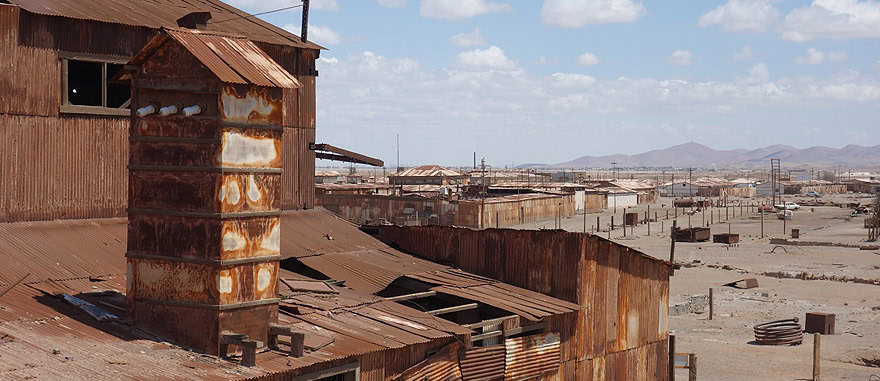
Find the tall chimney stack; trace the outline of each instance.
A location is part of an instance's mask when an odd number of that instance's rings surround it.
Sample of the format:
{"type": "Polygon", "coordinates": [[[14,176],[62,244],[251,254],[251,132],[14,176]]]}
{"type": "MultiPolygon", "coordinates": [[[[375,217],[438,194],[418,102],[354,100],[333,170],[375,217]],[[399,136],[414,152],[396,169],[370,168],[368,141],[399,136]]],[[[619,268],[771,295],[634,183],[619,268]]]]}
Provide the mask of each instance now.
{"type": "Polygon", "coordinates": [[[280,256],[280,227],[283,89],[300,87],[300,83],[246,38],[197,31],[165,28],[165,33],[156,37],[128,64],[135,72],[126,75],[132,80],[132,111],[130,132],[127,270],[127,316],[136,326],[202,352],[222,356],[231,343],[252,363],[254,350],[267,342],[278,317],[278,276],[280,256]],[[236,65],[235,71],[226,62],[236,65]]]}

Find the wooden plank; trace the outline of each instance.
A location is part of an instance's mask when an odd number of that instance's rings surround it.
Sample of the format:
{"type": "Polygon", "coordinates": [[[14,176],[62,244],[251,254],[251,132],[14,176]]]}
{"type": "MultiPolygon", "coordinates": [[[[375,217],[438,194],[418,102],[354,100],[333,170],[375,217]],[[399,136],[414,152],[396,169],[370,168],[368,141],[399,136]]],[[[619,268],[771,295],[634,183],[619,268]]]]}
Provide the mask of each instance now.
{"type": "Polygon", "coordinates": [[[448,313],[456,312],[474,309],[478,308],[478,303],[470,303],[462,305],[449,307],[433,310],[427,311],[428,314],[435,315],[440,315],[448,313]]]}

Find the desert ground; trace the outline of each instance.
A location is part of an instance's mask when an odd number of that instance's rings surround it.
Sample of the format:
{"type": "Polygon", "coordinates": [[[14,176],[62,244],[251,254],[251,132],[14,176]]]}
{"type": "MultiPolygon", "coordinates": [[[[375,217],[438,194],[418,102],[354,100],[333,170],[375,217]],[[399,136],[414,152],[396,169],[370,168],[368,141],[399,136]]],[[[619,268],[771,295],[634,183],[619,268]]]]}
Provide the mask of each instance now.
{"type": "MultiPolygon", "coordinates": [[[[676,336],[676,353],[696,353],[699,379],[722,380],[808,380],[812,378],[813,334],[805,334],[803,344],[795,346],[767,346],[754,344],[753,326],[763,322],[797,317],[803,326],[806,312],[823,312],[836,314],[835,334],[821,336],[821,380],[880,381],[880,250],[863,250],[859,246],[869,246],[863,215],[851,216],[850,202],[872,203],[869,195],[830,195],[817,199],[786,196],[786,201],[814,201],[845,206],[802,206],[785,225],[772,212],[764,215],[764,237],[761,236],[761,217],[756,208],[739,207],[740,202],[746,205],[768,200],[729,200],[729,204],[737,205],[735,215],[725,208],[709,208],[689,216],[679,214],[677,221],[679,227],[702,226],[708,219],[713,234],[730,232],[740,235],[740,243],[735,245],[707,242],[694,243],[676,242],[674,262],[680,266],[670,281],[670,334],[676,336]],[[744,278],[757,278],[758,288],[740,289],[723,285],[744,278]],[[709,320],[706,299],[709,288],[713,288],[714,316],[709,320]],[[800,238],[794,239],[790,236],[792,228],[800,230],[800,238]],[[773,238],[787,241],[770,243],[773,238]]],[[[651,222],[651,235],[644,223],[628,229],[625,236],[619,226],[610,232],[611,239],[659,258],[670,259],[670,227],[675,214],[671,199],[662,199],[651,207],[650,218],[657,212],[658,220],[651,222]],[[668,209],[670,218],[664,219],[668,209]]],[[[586,216],[586,232],[594,231],[598,215],[602,226],[597,234],[608,238],[608,223],[613,213],[617,225],[624,218],[620,207],[615,214],[613,210],[586,216]]],[[[584,214],[562,220],[561,228],[571,231],[584,231],[584,214]]],[[[554,228],[556,223],[552,220],[515,226],[521,229],[554,228]]],[[[648,207],[643,205],[626,211],[639,213],[642,219],[648,207]]],[[[687,369],[678,369],[676,379],[687,379],[687,369]]]]}

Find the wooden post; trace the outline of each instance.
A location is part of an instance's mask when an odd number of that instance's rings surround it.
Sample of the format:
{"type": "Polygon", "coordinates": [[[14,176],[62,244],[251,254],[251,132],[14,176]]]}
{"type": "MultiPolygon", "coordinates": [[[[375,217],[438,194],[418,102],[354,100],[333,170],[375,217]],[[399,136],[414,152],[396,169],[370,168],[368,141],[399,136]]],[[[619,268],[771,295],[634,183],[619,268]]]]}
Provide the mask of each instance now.
{"type": "Polygon", "coordinates": [[[689,212],[688,217],[688,227],[691,228],[692,228],[691,219],[691,215],[689,212]]]}
{"type": "Polygon", "coordinates": [[[713,296],[713,288],[709,288],[708,300],[709,310],[709,320],[713,320],[714,309],[713,296]]]}
{"type": "Polygon", "coordinates": [[[623,233],[623,237],[626,237],[626,228],[627,224],[626,217],[626,208],[623,208],[623,217],[622,221],[623,233]]]}
{"type": "Polygon", "coordinates": [[[612,214],[611,219],[611,225],[608,232],[608,238],[610,241],[611,237],[611,233],[614,227],[614,217],[612,214]]]}
{"type": "Polygon", "coordinates": [[[782,211],[783,215],[783,235],[784,237],[787,233],[787,229],[786,227],[787,225],[786,216],[787,212],[786,214],[787,209],[783,209],[782,211]]]}
{"type": "Polygon", "coordinates": [[[661,220],[661,232],[662,234],[665,230],[665,220],[661,220]]]}
{"type": "MultiPolygon", "coordinates": [[[[646,212],[646,219],[647,231],[647,235],[649,236],[651,235],[650,228],[650,224],[651,222],[649,217],[650,217],[649,213],[650,209],[650,205],[648,205],[648,212],[646,212]]],[[[655,212],[656,214],[656,211],[655,212]]]]}
{"type": "Polygon", "coordinates": [[[669,215],[668,211],[669,213],[668,208],[665,212],[666,215],[665,218],[667,220],[669,219],[669,215]]]}
{"type": "Polygon", "coordinates": [[[814,333],[813,361],[813,365],[812,376],[813,381],[820,381],[820,339],[821,335],[818,333],[814,333]]]}
{"type": "Polygon", "coordinates": [[[689,357],[688,363],[689,377],[689,381],[696,381],[697,379],[697,358],[696,354],[690,352],[689,357]]]}
{"type": "Polygon", "coordinates": [[[601,231],[600,218],[600,216],[596,216],[596,230],[597,232],[601,231]]]}
{"type": "Polygon", "coordinates": [[[675,339],[675,335],[668,335],[669,350],[668,357],[668,381],[674,381],[675,377],[675,356],[676,348],[675,339]]]}
{"type": "Polygon", "coordinates": [[[761,219],[761,237],[763,240],[764,236],[764,213],[763,202],[762,205],[760,209],[761,219]]]}
{"type": "Polygon", "coordinates": [[[668,261],[674,265],[675,238],[675,236],[677,229],[677,221],[673,220],[672,230],[670,235],[671,239],[670,256],[670,260],[668,261]]]}
{"type": "Polygon", "coordinates": [[[583,232],[586,233],[587,219],[587,215],[585,205],[583,211],[584,215],[583,220],[583,232]]]}

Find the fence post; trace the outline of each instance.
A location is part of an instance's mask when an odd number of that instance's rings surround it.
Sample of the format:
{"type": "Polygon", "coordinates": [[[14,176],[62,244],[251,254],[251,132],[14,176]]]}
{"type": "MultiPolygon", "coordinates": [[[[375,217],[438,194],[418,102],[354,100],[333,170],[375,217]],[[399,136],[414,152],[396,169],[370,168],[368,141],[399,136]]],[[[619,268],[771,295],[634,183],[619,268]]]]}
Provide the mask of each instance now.
{"type": "Polygon", "coordinates": [[[713,288],[709,288],[708,300],[709,302],[709,320],[713,320],[714,309],[713,296],[713,288]]]}
{"type": "Polygon", "coordinates": [[[688,366],[689,372],[689,381],[696,381],[697,379],[697,358],[696,354],[692,353],[689,356],[688,366]]]}
{"type": "Polygon", "coordinates": [[[813,381],[820,381],[820,333],[814,333],[813,362],[813,369],[812,373],[813,377],[812,376],[813,381]]]}
{"type": "Polygon", "coordinates": [[[668,381],[674,381],[675,377],[675,356],[676,348],[675,339],[675,335],[669,335],[668,338],[669,342],[668,365],[668,381]]]}

